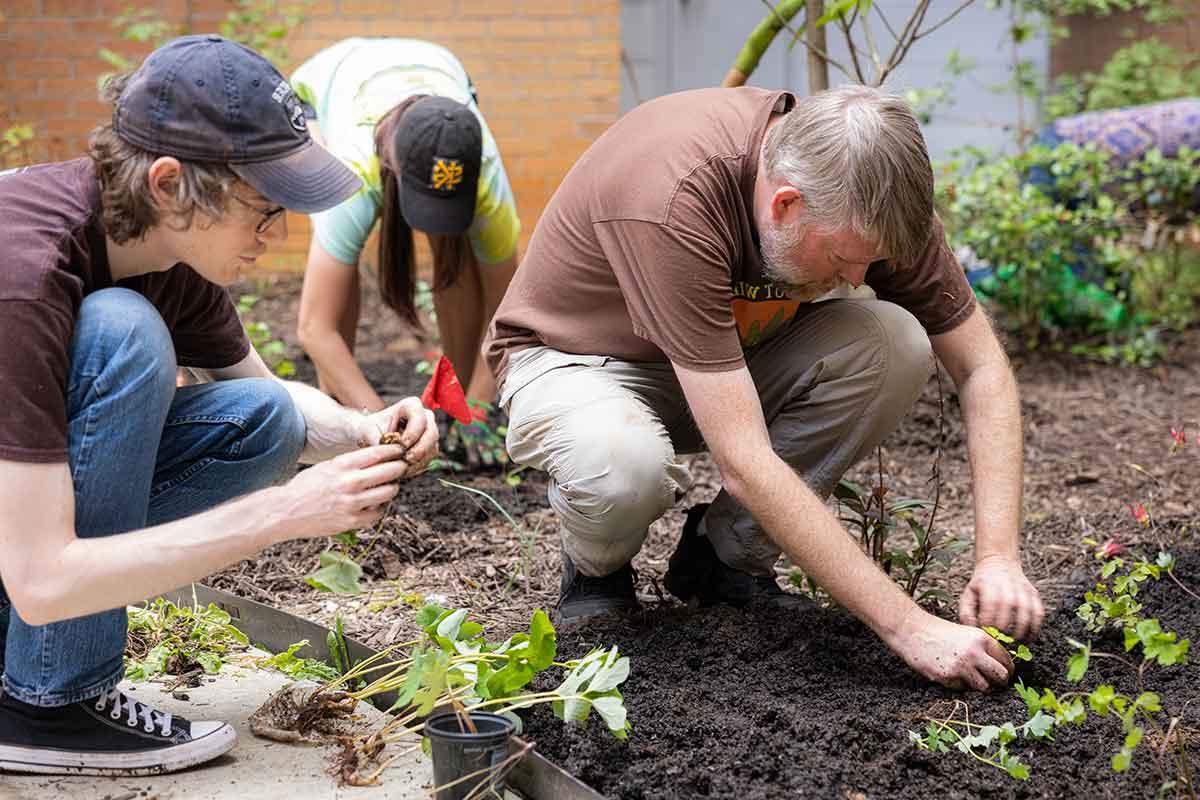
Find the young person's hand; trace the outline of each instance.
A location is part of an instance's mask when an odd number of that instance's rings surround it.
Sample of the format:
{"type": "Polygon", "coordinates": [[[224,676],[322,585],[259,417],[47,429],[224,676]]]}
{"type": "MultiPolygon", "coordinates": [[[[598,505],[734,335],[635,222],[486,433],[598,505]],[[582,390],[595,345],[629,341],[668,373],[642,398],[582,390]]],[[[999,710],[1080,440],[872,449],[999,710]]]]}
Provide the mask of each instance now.
{"type": "Polygon", "coordinates": [[[322,462],[302,471],[284,486],[271,490],[274,510],[281,518],[279,525],[283,539],[319,537],[350,529],[369,527],[379,518],[399,489],[398,480],[420,470],[403,459],[409,449],[400,444],[385,444],[365,447],[322,462]]]}
{"type": "Polygon", "coordinates": [[[379,444],[382,440],[404,447],[403,458],[412,468],[408,474],[414,475],[424,470],[438,453],[438,430],[433,411],[426,409],[417,397],[408,397],[378,412],[365,416],[359,424],[359,445],[365,447],[379,444]],[[387,434],[399,434],[399,441],[395,442],[395,437],[387,434]]]}

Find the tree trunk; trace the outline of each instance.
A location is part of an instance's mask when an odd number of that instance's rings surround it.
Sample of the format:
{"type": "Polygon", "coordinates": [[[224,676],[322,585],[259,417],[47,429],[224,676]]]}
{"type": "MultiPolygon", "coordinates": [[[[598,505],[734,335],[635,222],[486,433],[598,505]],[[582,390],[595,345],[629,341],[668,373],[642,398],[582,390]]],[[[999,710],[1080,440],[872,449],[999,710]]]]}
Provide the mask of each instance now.
{"type": "MultiPolygon", "coordinates": [[[[810,0],[783,0],[764,19],[749,36],[723,81],[722,86],[727,87],[742,86],[757,66],[761,58],[778,33],[810,0]]],[[[816,18],[809,17],[814,22],[816,18]]]]}
{"type": "Polygon", "coordinates": [[[826,33],[826,26],[814,24],[824,15],[824,0],[806,0],[806,21],[805,36],[808,44],[807,53],[807,70],[809,95],[815,94],[829,89],[829,64],[821,54],[827,52],[826,33]]]}

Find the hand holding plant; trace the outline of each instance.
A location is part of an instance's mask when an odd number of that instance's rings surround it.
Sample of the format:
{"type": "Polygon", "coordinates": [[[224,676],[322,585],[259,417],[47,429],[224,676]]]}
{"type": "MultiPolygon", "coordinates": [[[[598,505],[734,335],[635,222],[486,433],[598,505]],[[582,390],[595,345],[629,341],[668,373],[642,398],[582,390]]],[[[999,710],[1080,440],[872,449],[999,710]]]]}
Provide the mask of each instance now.
{"type": "Polygon", "coordinates": [[[961,598],[959,617],[963,625],[993,627],[1009,634],[1017,640],[1030,640],[1036,638],[1042,623],[1045,611],[1038,591],[1027,578],[1018,560],[997,556],[982,558],[977,562],[972,577],[961,598]]]}
{"type": "Polygon", "coordinates": [[[889,646],[915,670],[931,680],[950,688],[961,689],[969,688],[984,692],[1009,685],[1014,669],[1012,660],[1002,644],[981,629],[957,624],[937,617],[914,606],[905,618],[896,633],[884,638],[889,646]]]}

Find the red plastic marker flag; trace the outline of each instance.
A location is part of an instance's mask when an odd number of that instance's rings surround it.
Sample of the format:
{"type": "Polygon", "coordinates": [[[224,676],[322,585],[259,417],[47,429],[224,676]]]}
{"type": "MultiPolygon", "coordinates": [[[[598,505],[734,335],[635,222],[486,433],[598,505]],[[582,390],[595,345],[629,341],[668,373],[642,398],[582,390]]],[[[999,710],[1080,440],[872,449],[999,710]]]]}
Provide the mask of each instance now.
{"type": "Polygon", "coordinates": [[[442,409],[462,425],[470,425],[473,420],[462,386],[449,359],[444,355],[439,358],[432,376],[421,397],[422,404],[431,410],[442,409]]]}

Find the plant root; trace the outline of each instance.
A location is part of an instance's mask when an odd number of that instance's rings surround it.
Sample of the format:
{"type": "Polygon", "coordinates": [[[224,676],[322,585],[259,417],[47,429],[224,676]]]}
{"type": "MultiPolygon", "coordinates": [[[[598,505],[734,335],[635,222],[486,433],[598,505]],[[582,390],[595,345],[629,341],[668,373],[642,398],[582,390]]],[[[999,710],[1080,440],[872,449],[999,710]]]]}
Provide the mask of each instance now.
{"type": "Polygon", "coordinates": [[[253,735],[285,743],[308,742],[326,742],[350,734],[362,719],[353,713],[358,702],[343,691],[326,691],[320,687],[288,684],[272,696],[248,718],[253,735]]]}

